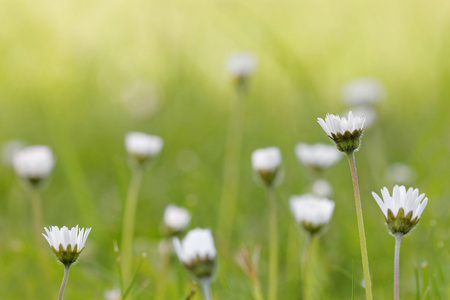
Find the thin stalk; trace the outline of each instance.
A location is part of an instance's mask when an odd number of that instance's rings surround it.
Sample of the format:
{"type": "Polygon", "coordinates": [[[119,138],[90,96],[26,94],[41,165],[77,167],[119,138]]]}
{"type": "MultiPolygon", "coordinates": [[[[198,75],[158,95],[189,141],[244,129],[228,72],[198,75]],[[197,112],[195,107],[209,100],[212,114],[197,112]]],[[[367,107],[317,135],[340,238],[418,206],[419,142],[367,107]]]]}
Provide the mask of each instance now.
{"type": "Polygon", "coordinates": [[[156,290],[156,295],[155,299],[164,299],[165,297],[165,286],[167,273],[170,260],[171,252],[171,242],[172,238],[171,240],[165,240],[161,242],[164,243],[164,250],[162,254],[161,260],[161,264],[158,276],[158,280],[156,290]]]}
{"type": "Polygon", "coordinates": [[[275,191],[273,186],[267,186],[267,194],[269,205],[269,263],[269,273],[268,296],[268,300],[276,300],[277,298],[278,259],[278,240],[277,217],[277,208],[275,196],[275,191]]]}
{"type": "Polygon", "coordinates": [[[301,258],[301,277],[303,292],[303,299],[308,299],[308,272],[309,264],[311,249],[312,240],[314,236],[312,235],[308,232],[305,238],[305,242],[304,247],[301,258]]]}
{"type": "Polygon", "coordinates": [[[360,243],[361,252],[363,269],[365,286],[366,296],[367,300],[373,300],[371,282],[367,249],[365,234],[363,217],[361,201],[356,168],[354,153],[353,152],[347,155],[349,161],[354,191],[356,210],[360,243]]]}
{"type": "Polygon", "coordinates": [[[253,278],[252,276],[253,293],[255,300],[263,300],[262,292],[261,287],[261,285],[257,274],[254,274],[253,278]]]}
{"type": "Polygon", "coordinates": [[[210,279],[208,278],[209,279],[204,279],[200,280],[200,284],[204,300],[212,300],[212,294],[210,284],[210,279]]]}
{"type": "Polygon", "coordinates": [[[225,154],[223,168],[223,181],[218,223],[218,228],[221,238],[222,248],[228,250],[228,246],[232,230],[232,226],[234,222],[234,218],[239,192],[240,167],[241,153],[243,134],[244,110],[245,92],[237,88],[235,98],[230,111],[230,115],[228,121],[227,135],[225,147],[225,154]]]}
{"type": "Polygon", "coordinates": [[[35,188],[30,188],[30,195],[31,209],[33,225],[34,232],[37,244],[40,245],[41,250],[42,248],[43,240],[42,238],[43,222],[41,202],[39,191],[35,188]]]}
{"type": "Polygon", "coordinates": [[[399,270],[400,250],[400,246],[403,235],[402,233],[396,233],[395,236],[395,248],[394,267],[394,300],[399,300],[399,270]]]}
{"type": "Polygon", "coordinates": [[[122,230],[121,253],[122,269],[123,277],[125,280],[129,279],[131,272],[132,250],[133,236],[134,234],[135,218],[138,196],[139,191],[142,179],[143,171],[143,167],[137,167],[133,168],[130,184],[125,205],[123,224],[122,230]]]}
{"type": "Polygon", "coordinates": [[[65,266],[64,264],[64,275],[62,283],[60,289],[59,294],[59,298],[57,299],[62,300],[63,298],[63,294],[68,280],[69,274],[69,272],[70,264],[66,264],[65,266]]]}

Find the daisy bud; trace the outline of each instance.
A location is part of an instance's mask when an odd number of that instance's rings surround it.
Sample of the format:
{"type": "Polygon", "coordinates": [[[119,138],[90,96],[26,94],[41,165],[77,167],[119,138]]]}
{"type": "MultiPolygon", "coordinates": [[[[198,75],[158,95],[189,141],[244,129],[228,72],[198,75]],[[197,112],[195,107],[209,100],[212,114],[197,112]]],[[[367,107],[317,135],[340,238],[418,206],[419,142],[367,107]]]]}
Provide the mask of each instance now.
{"type": "Polygon", "coordinates": [[[161,137],[153,135],[149,135],[144,133],[138,132],[131,132],[126,135],[125,139],[125,143],[126,149],[130,157],[135,160],[138,164],[142,165],[146,162],[155,157],[159,154],[162,149],[163,145],[163,141],[161,137]]]}
{"type": "Polygon", "coordinates": [[[337,115],[327,114],[325,120],[318,118],[318,122],[330,139],[332,139],[336,144],[339,151],[344,152],[348,154],[352,153],[359,148],[360,144],[360,139],[362,135],[365,118],[364,116],[360,117],[354,117],[352,112],[350,110],[347,120],[344,116],[342,118],[337,115]]]}
{"type": "Polygon", "coordinates": [[[174,239],[174,248],[180,261],[190,272],[194,277],[200,281],[205,280],[209,280],[214,274],[216,267],[216,250],[212,234],[210,229],[195,228],[187,233],[186,237],[181,241],[177,238],[174,239]]]}
{"type": "Polygon", "coordinates": [[[53,168],[55,162],[52,151],[48,146],[40,146],[32,146],[24,148],[16,152],[13,158],[13,165],[16,172],[20,177],[26,180],[29,184],[33,186],[37,186],[45,179],[49,176],[53,168]]]}
{"type": "Polygon", "coordinates": [[[258,173],[261,180],[269,186],[273,185],[278,176],[282,160],[280,150],[276,147],[269,147],[267,148],[258,149],[253,152],[251,157],[253,169],[258,173]]]}
{"type": "Polygon", "coordinates": [[[419,221],[428,201],[424,194],[420,194],[418,189],[409,188],[407,191],[405,187],[396,185],[393,189],[392,197],[389,193],[388,189],[385,187],[381,190],[382,200],[376,193],[372,192],[374,198],[381,209],[385,217],[385,219],[390,231],[394,235],[399,232],[404,235],[411,231],[419,221]]]}
{"type": "Polygon", "coordinates": [[[245,85],[248,78],[253,72],[256,67],[257,63],[257,58],[253,53],[249,52],[236,52],[231,54],[226,64],[226,68],[236,82],[240,85],[245,85]]]}
{"type": "Polygon", "coordinates": [[[349,104],[353,105],[366,104],[373,104],[377,102],[384,97],[385,92],[382,84],[378,80],[371,78],[360,78],[355,80],[351,81],[344,86],[342,94],[345,101],[349,104]]]}
{"type": "Polygon", "coordinates": [[[336,150],[335,146],[324,144],[312,144],[298,143],[295,148],[295,153],[299,161],[311,169],[320,171],[325,169],[333,165],[339,161],[342,157],[340,152],[336,150]]]}
{"type": "Polygon", "coordinates": [[[290,207],[296,221],[302,227],[311,234],[315,234],[322,230],[322,228],[330,222],[334,209],[335,205],[334,201],[330,200],[326,198],[321,198],[308,194],[299,196],[295,195],[290,197],[290,207]]]}
{"type": "Polygon", "coordinates": [[[167,230],[169,236],[174,236],[179,234],[185,229],[186,229],[189,224],[191,219],[191,215],[187,209],[171,204],[166,207],[164,214],[164,223],[167,230]]]}
{"type": "Polygon", "coordinates": [[[48,229],[44,228],[47,234],[48,235],[43,234],[52,249],[52,250],[62,264],[69,266],[76,261],[83,250],[85,245],[86,240],[91,230],[91,228],[84,229],[86,228],[79,229],[77,224],[77,227],[72,227],[70,230],[65,226],[60,229],[56,226],[49,227],[48,229]]]}

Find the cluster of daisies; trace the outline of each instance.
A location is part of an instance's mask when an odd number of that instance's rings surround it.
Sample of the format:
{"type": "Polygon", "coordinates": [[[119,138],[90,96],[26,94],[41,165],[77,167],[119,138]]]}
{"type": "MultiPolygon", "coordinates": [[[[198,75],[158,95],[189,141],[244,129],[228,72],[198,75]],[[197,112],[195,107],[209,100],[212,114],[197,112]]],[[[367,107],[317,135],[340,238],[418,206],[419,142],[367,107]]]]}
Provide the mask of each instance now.
{"type": "MultiPolygon", "coordinates": [[[[330,199],[333,191],[331,184],[322,177],[324,170],[337,163],[342,158],[342,153],[349,154],[359,149],[365,124],[370,120],[358,113],[354,115],[350,110],[346,117],[328,114],[325,119],[319,118],[318,122],[327,135],[336,145],[299,143],[295,148],[295,153],[299,161],[307,167],[314,174],[310,192],[302,195],[292,195],[289,201],[290,208],[296,222],[307,232],[312,235],[323,232],[332,217],[336,203],[330,199]]],[[[202,284],[208,284],[213,277],[217,264],[217,254],[211,229],[207,228],[196,228],[187,232],[184,238],[180,239],[191,221],[191,213],[185,208],[171,204],[166,207],[163,218],[168,236],[172,239],[174,251],[185,268],[202,284]]],[[[416,189],[395,185],[391,194],[385,186],[381,191],[381,197],[375,193],[371,193],[382,211],[389,229],[393,235],[404,235],[410,232],[419,221],[428,201],[428,199],[416,189]]],[[[26,186],[32,189],[39,189],[44,185],[54,166],[55,160],[51,148],[40,145],[23,148],[15,152],[12,162],[16,172],[23,180],[26,186]]],[[[45,229],[44,236],[59,261],[67,267],[76,262],[84,247],[92,228],[80,228],[76,226],[72,228],[51,226],[45,229]]],[[[125,136],[125,147],[128,153],[131,165],[135,168],[140,168],[157,158],[163,147],[163,141],[161,137],[133,131],[125,136]]],[[[256,149],[251,156],[252,166],[259,181],[267,187],[275,187],[282,179],[282,158],[280,150],[276,147],[256,149]]],[[[348,84],[344,89],[344,98],[352,105],[360,104],[358,111],[369,111],[369,105],[373,105],[384,93],[382,86],[377,82],[366,78],[348,84]]],[[[250,53],[236,53],[231,58],[227,66],[238,85],[245,85],[248,77],[257,63],[256,58],[250,53]]],[[[110,291],[104,296],[112,300],[118,292],[110,291]]],[[[368,114],[370,118],[374,117],[373,112],[368,114]]]]}

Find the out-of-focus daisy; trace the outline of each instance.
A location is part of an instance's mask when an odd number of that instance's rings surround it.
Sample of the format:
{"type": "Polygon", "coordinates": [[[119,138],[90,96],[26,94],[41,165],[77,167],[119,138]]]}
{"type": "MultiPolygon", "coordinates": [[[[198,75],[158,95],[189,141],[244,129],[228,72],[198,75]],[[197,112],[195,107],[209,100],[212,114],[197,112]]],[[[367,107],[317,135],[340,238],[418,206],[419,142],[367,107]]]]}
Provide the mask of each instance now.
{"type": "Polygon", "coordinates": [[[384,214],[386,222],[393,236],[397,233],[406,234],[418,223],[423,212],[428,202],[428,198],[426,198],[424,193],[419,195],[419,190],[417,189],[410,188],[406,190],[405,186],[400,186],[396,185],[393,189],[392,197],[385,186],[381,191],[382,199],[376,193],[372,192],[374,198],[384,214]]]}
{"type": "Polygon", "coordinates": [[[158,155],[162,149],[163,145],[163,141],[161,137],[144,133],[138,132],[131,132],[126,135],[125,139],[125,143],[126,149],[131,158],[141,164],[158,155]]]}
{"type": "Polygon", "coordinates": [[[359,78],[354,80],[353,80],[344,85],[342,93],[344,100],[348,103],[352,105],[367,104],[373,104],[377,102],[383,98],[385,94],[384,88],[380,81],[373,78],[359,78]]]}
{"type": "Polygon", "coordinates": [[[121,291],[119,288],[114,288],[116,289],[107,290],[104,292],[104,296],[105,300],[122,300],[122,296],[121,291]]]}
{"type": "Polygon", "coordinates": [[[333,192],[333,188],[329,182],[327,180],[323,179],[319,179],[315,181],[314,182],[312,186],[312,191],[315,196],[320,197],[327,198],[325,197],[330,197],[333,192]]]}
{"type": "Polygon", "coordinates": [[[342,118],[337,115],[327,114],[325,120],[318,118],[318,122],[328,136],[330,138],[335,142],[337,147],[339,151],[344,152],[348,154],[352,153],[359,148],[360,144],[360,139],[362,135],[365,120],[365,116],[358,117],[354,117],[353,113],[350,111],[347,118],[343,117],[342,118]]]}
{"type": "Polygon", "coordinates": [[[164,223],[168,231],[169,236],[173,236],[178,234],[182,232],[189,224],[191,219],[191,215],[187,209],[171,204],[166,207],[164,214],[164,223]]]}
{"type": "Polygon", "coordinates": [[[415,180],[416,176],[416,171],[409,165],[404,163],[396,162],[398,163],[393,163],[388,166],[387,171],[387,175],[391,180],[393,182],[403,184],[407,184],[411,183],[415,180]]]}
{"type": "Polygon", "coordinates": [[[329,223],[333,214],[334,209],[335,205],[334,201],[330,200],[326,198],[320,198],[310,194],[307,194],[298,196],[297,195],[291,196],[289,203],[290,203],[290,207],[295,219],[299,225],[312,234],[319,232],[323,227],[329,223]]]}
{"type": "Polygon", "coordinates": [[[229,57],[226,63],[226,68],[233,78],[238,81],[243,81],[252,74],[257,65],[257,59],[254,53],[248,52],[233,52],[229,57]]]}
{"type": "Polygon", "coordinates": [[[313,169],[317,169],[321,170],[329,167],[336,163],[340,160],[342,156],[340,152],[336,150],[335,146],[324,144],[314,144],[298,143],[295,148],[295,153],[299,161],[305,165],[313,169]]]}
{"type": "Polygon", "coordinates": [[[252,154],[251,158],[252,164],[253,169],[258,173],[260,177],[267,185],[271,185],[274,183],[280,168],[282,160],[280,150],[276,147],[269,147],[255,150],[252,154]]]}
{"type": "Polygon", "coordinates": [[[13,165],[16,172],[20,177],[24,179],[32,185],[37,185],[50,175],[51,172],[55,163],[52,151],[48,146],[39,145],[37,146],[30,146],[17,151],[13,158],[13,165]]]}

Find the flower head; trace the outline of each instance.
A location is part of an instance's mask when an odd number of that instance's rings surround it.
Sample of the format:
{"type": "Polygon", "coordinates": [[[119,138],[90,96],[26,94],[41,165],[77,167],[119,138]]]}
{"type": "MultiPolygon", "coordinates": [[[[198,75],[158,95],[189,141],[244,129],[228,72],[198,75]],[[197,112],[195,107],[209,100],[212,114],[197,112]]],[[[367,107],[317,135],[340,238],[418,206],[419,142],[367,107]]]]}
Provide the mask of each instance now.
{"type": "Polygon", "coordinates": [[[318,118],[318,122],[330,139],[331,138],[336,144],[339,151],[347,153],[351,153],[358,149],[360,145],[360,139],[362,135],[365,118],[364,116],[360,117],[354,117],[352,112],[350,111],[347,118],[343,117],[342,118],[337,115],[327,114],[325,120],[318,118]]]}
{"type": "Polygon", "coordinates": [[[26,180],[32,185],[37,185],[50,175],[51,172],[55,163],[52,151],[48,146],[39,145],[37,146],[32,146],[24,148],[16,152],[13,158],[13,165],[15,170],[18,175],[26,180]]]}
{"type": "Polygon", "coordinates": [[[333,192],[333,188],[329,182],[327,180],[323,179],[318,179],[313,183],[312,187],[312,191],[315,196],[320,197],[329,197],[333,192]]]}
{"type": "Polygon", "coordinates": [[[418,189],[409,188],[407,191],[405,187],[396,185],[393,189],[392,197],[385,186],[381,191],[382,199],[374,192],[371,193],[384,214],[386,222],[392,234],[398,233],[407,234],[418,223],[423,212],[428,202],[428,198],[425,197],[425,194],[420,194],[418,189]]]}
{"type": "Polygon", "coordinates": [[[348,110],[342,114],[347,116],[349,112],[352,111],[352,113],[356,116],[364,116],[365,118],[364,125],[364,129],[366,130],[372,127],[375,123],[377,119],[377,111],[373,107],[365,105],[357,105],[359,106],[352,107],[351,110],[348,110]]]}
{"type": "Polygon", "coordinates": [[[174,248],[179,259],[188,270],[198,279],[208,279],[212,277],[214,273],[216,265],[216,250],[213,237],[210,229],[195,228],[187,233],[186,237],[181,241],[177,238],[174,239],[174,248]]]}
{"type": "Polygon", "coordinates": [[[341,154],[334,146],[325,144],[312,144],[298,143],[295,148],[295,153],[299,161],[305,165],[313,169],[321,170],[330,167],[341,159],[341,154]]]}
{"type": "Polygon", "coordinates": [[[290,207],[294,217],[299,225],[303,226],[305,230],[306,230],[312,234],[319,232],[324,226],[330,222],[334,209],[335,205],[334,201],[324,198],[317,197],[310,194],[306,194],[299,196],[295,195],[290,197],[290,207]]]}
{"type": "Polygon", "coordinates": [[[48,228],[44,228],[47,234],[48,235],[43,234],[53,251],[62,264],[66,265],[70,265],[76,261],[83,250],[85,245],[86,240],[91,230],[91,228],[84,229],[86,228],[79,229],[77,224],[77,227],[72,227],[70,230],[65,226],[60,229],[56,225],[48,228]]]}
{"type": "Polygon", "coordinates": [[[122,300],[122,294],[120,289],[118,288],[114,288],[116,289],[107,290],[104,292],[104,296],[105,300],[122,300]]]}
{"type": "Polygon", "coordinates": [[[383,85],[377,80],[372,78],[358,78],[347,83],[344,87],[342,92],[344,100],[348,103],[353,105],[364,104],[373,104],[377,102],[382,99],[385,93],[383,85]]]}
{"type": "Polygon", "coordinates": [[[150,159],[158,155],[162,149],[163,145],[163,141],[161,137],[153,135],[149,135],[144,133],[138,132],[131,132],[126,135],[125,139],[125,143],[126,149],[128,153],[134,160],[140,164],[144,163],[150,159]]]}
{"type": "Polygon", "coordinates": [[[164,223],[167,229],[170,236],[176,235],[180,233],[188,226],[191,219],[191,215],[187,209],[171,204],[166,207],[164,214],[164,223]]]}
{"type": "Polygon", "coordinates": [[[280,150],[276,147],[269,147],[255,150],[252,154],[251,158],[252,164],[253,169],[258,173],[260,177],[267,185],[271,185],[274,183],[280,168],[282,160],[280,150]]]}
{"type": "Polygon", "coordinates": [[[249,52],[236,52],[231,54],[226,64],[226,68],[236,82],[240,84],[245,84],[246,80],[253,72],[256,67],[257,63],[257,58],[253,53],[249,52]]]}

